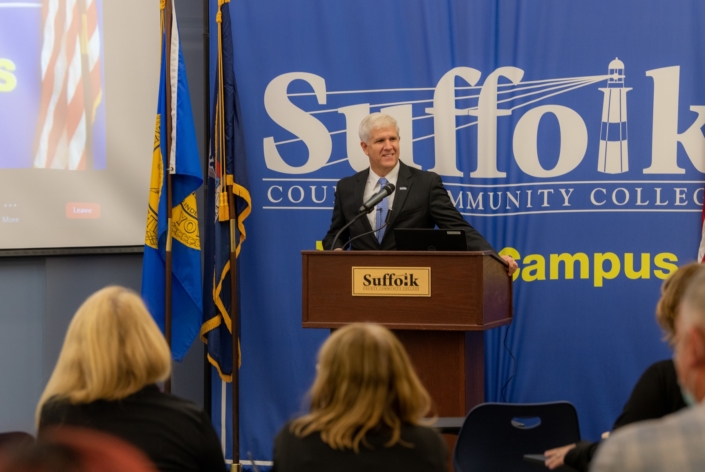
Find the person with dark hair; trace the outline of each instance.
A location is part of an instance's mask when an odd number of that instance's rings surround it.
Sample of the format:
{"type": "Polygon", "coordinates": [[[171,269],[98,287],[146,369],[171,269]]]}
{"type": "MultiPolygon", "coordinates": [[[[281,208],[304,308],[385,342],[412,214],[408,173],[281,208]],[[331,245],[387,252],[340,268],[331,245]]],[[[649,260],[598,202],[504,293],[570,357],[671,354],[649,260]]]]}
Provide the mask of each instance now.
{"type": "Polygon", "coordinates": [[[286,424],[275,439],[273,472],[344,472],[363,471],[446,472],[447,451],[444,441],[436,431],[422,425],[422,419],[430,410],[431,400],[416,374],[402,345],[390,331],[379,325],[363,323],[348,325],[334,332],[322,346],[318,358],[317,375],[310,391],[310,412],[286,424]]]}
{"type": "Polygon", "coordinates": [[[56,366],[38,404],[36,414],[40,439],[47,427],[69,425],[91,428],[112,434],[132,444],[145,452],[161,472],[189,472],[193,471],[224,472],[226,467],[218,438],[205,412],[192,403],[160,391],[156,383],[169,377],[171,369],[170,350],[161,332],[138,295],[123,287],[107,287],[90,296],[79,309],[72,319],[56,366]]]}
{"type": "Polygon", "coordinates": [[[617,431],[599,447],[590,470],[594,472],[643,472],[660,471],[699,472],[705,470],[705,396],[705,272],[699,270],[684,292],[675,325],[674,352],[674,362],[680,387],[688,408],[659,419],[632,424],[617,431]]]}
{"type": "Polygon", "coordinates": [[[0,454],[0,472],[157,472],[154,466],[142,452],[121,440],[107,434],[79,428],[64,427],[46,430],[38,442],[25,442],[16,447],[5,449],[0,454]]]}
{"type": "MultiPolygon", "coordinates": [[[[613,425],[613,431],[630,424],[641,421],[660,418],[686,407],[679,387],[673,359],[666,359],[655,363],[648,367],[638,380],[622,412],[613,425]]],[[[661,295],[656,307],[656,319],[663,330],[665,340],[672,345],[676,334],[675,325],[681,299],[686,288],[696,275],[705,272],[705,265],[692,263],[681,267],[662,284],[661,295]]],[[[546,451],[546,466],[552,470],[564,464],[568,465],[580,472],[586,472],[600,442],[582,441],[581,442],[546,451]]]]}

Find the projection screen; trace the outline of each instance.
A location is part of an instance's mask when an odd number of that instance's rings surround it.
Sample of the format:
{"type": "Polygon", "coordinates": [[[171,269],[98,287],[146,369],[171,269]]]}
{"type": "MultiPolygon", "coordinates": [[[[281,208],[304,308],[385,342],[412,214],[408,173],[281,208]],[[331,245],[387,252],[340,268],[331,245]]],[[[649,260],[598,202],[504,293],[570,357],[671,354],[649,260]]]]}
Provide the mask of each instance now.
{"type": "Polygon", "coordinates": [[[159,74],[160,36],[159,2],[155,0],[53,0],[18,1],[0,0],[0,249],[143,246],[153,146],[159,74]]]}

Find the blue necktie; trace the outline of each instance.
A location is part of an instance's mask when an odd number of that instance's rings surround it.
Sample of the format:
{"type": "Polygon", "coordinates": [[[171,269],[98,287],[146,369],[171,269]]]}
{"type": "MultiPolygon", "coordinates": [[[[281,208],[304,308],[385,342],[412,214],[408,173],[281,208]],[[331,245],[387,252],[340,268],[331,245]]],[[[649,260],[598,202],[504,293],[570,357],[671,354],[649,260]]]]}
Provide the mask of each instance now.
{"type": "MultiPolygon", "coordinates": [[[[377,236],[379,242],[381,243],[385,232],[385,228],[380,229],[384,224],[387,216],[388,210],[388,199],[386,196],[377,206],[376,210],[377,214],[376,223],[376,229],[378,229],[377,236]]],[[[380,191],[387,183],[387,179],[383,177],[379,179],[380,191]]]]}

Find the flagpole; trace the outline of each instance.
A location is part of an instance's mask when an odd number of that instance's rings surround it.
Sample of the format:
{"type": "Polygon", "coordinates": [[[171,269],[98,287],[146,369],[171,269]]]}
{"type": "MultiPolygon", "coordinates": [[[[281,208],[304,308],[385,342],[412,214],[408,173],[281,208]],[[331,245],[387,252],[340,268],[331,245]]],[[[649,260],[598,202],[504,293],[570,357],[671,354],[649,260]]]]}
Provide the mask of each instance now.
{"type": "Polygon", "coordinates": [[[239,326],[239,312],[237,282],[237,264],[236,215],[233,191],[234,180],[227,185],[230,219],[230,269],[231,291],[231,314],[232,336],[232,376],[231,391],[232,429],[232,456],[233,466],[230,471],[242,472],[242,464],[240,463],[239,442],[239,326]]]}
{"type": "MultiPolygon", "coordinates": [[[[203,0],[203,41],[204,47],[203,58],[204,62],[203,66],[204,74],[204,146],[204,156],[206,156],[204,165],[205,187],[204,195],[207,195],[214,190],[209,187],[208,168],[208,157],[210,153],[210,88],[210,45],[209,28],[210,14],[209,4],[210,0],[203,0]]],[[[212,367],[208,359],[208,344],[203,344],[204,356],[204,384],[203,388],[204,404],[204,409],[207,413],[209,418],[212,418],[212,367]]]]}
{"type": "MultiPolygon", "coordinates": [[[[171,67],[171,48],[173,5],[173,0],[166,0],[164,16],[164,26],[166,34],[164,53],[165,54],[166,102],[166,160],[168,164],[164,170],[165,174],[167,217],[167,231],[166,240],[165,263],[165,336],[170,349],[172,340],[172,223],[172,175],[171,160],[172,112],[171,67]]],[[[166,393],[171,393],[171,376],[165,380],[164,389],[166,393]]]]}
{"type": "MultiPolygon", "coordinates": [[[[227,78],[229,89],[237,93],[230,61],[226,72],[223,57],[223,43],[225,34],[230,44],[231,38],[230,31],[223,28],[225,24],[230,29],[228,0],[219,0],[218,11],[216,16],[218,47],[218,59],[216,79],[217,85],[213,132],[213,162],[209,164],[217,174],[216,178],[219,185],[211,191],[218,193],[214,197],[217,213],[216,223],[221,231],[225,232],[224,224],[228,223],[229,237],[229,252],[226,263],[218,272],[220,280],[225,283],[226,273],[230,276],[229,320],[226,312],[220,315],[230,332],[232,342],[230,379],[231,385],[231,408],[232,462],[231,471],[242,472],[242,465],[240,459],[239,430],[239,377],[240,357],[239,334],[239,301],[237,259],[241,243],[245,238],[245,230],[242,221],[249,215],[251,203],[249,193],[235,178],[237,172],[235,158],[236,149],[233,139],[243,139],[239,136],[227,135],[226,128],[235,133],[234,125],[239,133],[239,117],[235,117],[235,123],[230,113],[238,114],[236,95],[228,99],[227,107],[236,107],[226,114],[226,90],[224,84],[227,78]],[[235,200],[236,196],[246,202],[246,206],[239,215],[235,200]]],[[[225,299],[218,302],[221,310],[220,302],[227,303],[225,299]]]]}

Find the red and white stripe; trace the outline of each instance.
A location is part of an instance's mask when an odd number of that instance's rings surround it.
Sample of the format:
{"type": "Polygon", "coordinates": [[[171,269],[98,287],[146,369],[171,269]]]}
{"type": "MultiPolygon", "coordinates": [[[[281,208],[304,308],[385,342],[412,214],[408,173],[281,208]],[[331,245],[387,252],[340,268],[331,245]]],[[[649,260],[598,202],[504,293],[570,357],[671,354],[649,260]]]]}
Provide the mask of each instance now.
{"type": "Polygon", "coordinates": [[[96,111],[102,99],[101,65],[100,61],[101,43],[100,32],[98,26],[98,12],[96,4],[98,0],[86,0],[86,20],[87,46],[88,66],[91,88],[90,101],[89,103],[91,112],[90,119],[91,124],[95,122],[96,111]]]}
{"type": "Polygon", "coordinates": [[[41,55],[42,86],[34,167],[73,170],[86,168],[86,158],[91,128],[95,118],[95,111],[102,97],[100,70],[100,40],[96,0],[45,0],[43,7],[43,41],[41,55]]]}

